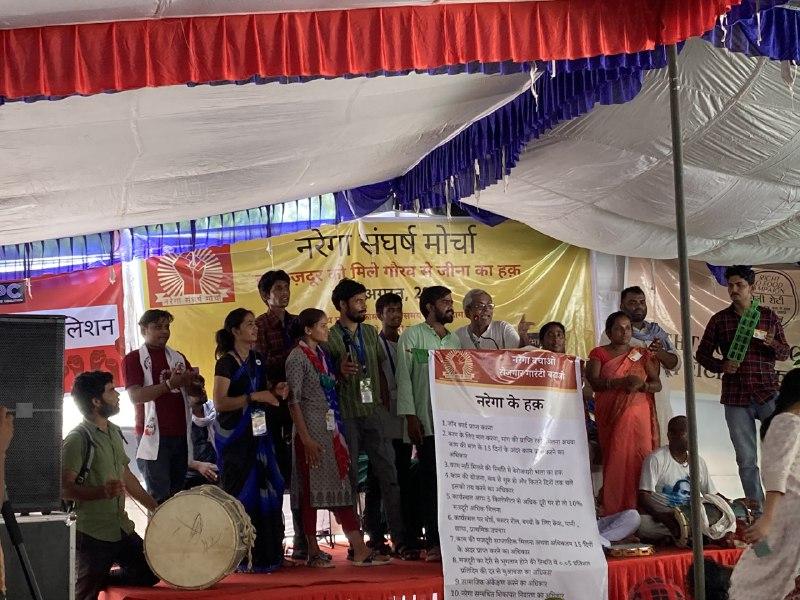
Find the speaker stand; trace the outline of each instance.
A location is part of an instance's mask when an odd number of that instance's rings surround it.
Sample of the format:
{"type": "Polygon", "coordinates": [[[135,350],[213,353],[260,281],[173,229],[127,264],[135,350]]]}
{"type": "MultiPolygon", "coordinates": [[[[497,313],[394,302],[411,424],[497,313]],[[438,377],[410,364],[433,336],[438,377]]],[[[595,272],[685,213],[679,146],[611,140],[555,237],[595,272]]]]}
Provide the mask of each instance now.
{"type": "Polygon", "coordinates": [[[10,537],[11,541],[15,548],[19,558],[22,569],[26,579],[32,600],[43,600],[43,597],[31,565],[24,542],[23,537],[15,516],[10,500],[6,499],[0,510],[10,537]]]}

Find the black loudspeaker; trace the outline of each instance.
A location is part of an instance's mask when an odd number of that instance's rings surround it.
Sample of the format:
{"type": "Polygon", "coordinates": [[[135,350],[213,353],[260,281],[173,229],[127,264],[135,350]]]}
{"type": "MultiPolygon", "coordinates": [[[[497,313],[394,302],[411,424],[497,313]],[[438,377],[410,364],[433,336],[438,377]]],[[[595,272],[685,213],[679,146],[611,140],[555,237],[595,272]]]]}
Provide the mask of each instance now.
{"type": "Polygon", "coordinates": [[[15,433],[6,460],[6,485],[9,497],[16,513],[47,512],[61,509],[61,463],[65,329],[65,320],[63,316],[37,315],[0,315],[0,387],[0,404],[15,412],[15,433]]]}
{"type": "MultiPolygon", "coordinates": [[[[68,523],[66,515],[59,515],[18,517],[17,521],[31,562],[32,569],[42,593],[42,597],[47,600],[71,600],[74,596],[74,574],[71,570],[74,564],[75,546],[75,526],[68,523]]],[[[31,596],[18,555],[9,538],[5,525],[0,520],[0,544],[3,550],[5,563],[6,593],[7,600],[29,600],[31,596]]]]}

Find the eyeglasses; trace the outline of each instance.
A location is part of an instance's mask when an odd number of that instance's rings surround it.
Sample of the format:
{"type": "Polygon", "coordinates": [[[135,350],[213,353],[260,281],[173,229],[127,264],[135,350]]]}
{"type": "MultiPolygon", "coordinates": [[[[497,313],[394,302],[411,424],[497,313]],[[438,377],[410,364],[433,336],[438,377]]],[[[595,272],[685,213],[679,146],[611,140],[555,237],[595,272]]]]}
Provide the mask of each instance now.
{"type": "Polygon", "coordinates": [[[483,312],[491,310],[493,310],[495,306],[492,302],[487,304],[478,304],[474,305],[474,310],[478,312],[483,312]]]}

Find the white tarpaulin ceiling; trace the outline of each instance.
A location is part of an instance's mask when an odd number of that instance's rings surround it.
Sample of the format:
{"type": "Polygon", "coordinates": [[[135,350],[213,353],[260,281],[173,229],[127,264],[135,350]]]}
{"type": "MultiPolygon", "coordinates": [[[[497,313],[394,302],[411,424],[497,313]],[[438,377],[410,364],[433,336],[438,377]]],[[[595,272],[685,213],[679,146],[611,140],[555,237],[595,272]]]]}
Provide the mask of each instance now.
{"type": "MultiPolygon", "coordinates": [[[[686,46],[679,59],[681,71],[681,104],[685,160],[685,181],[689,254],[715,264],[800,262],[800,79],[794,83],[795,98],[782,76],[782,64],[722,51],[695,39],[686,46]]],[[[671,258],[677,256],[667,72],[663,70],[647,74],[644,89],[633,101],[622,105],[597,107],[590,115],[562,124],[543,139],[530,144],[512,174],[506,191],[502,185],[492,186],[467,202],[525,223],[560,240],[613,254],[655,258],[671,258]]]]}
{"type": "Polygon", "coordinates": [[[0,107],[0,245],[53,238],[195,218],[336,191],[384,180],[405,172],[422,157],[465,126],[511,100],[531,85],[529,74],[505,76],[463,75],[388,77],[322,80],[299,84],[232,85],[188,87],[176,86],[28,104],[10,103],[0,107]]]}
{"type": "MultiPolygon", "coordinates": [[[[278,84],[187,88],[179,86],[30,104],[14,103],[0,107],[0,206],[0,244],[37,240],[196,217],[355,187],[401,175],[430,151],[469,123],[521,93],[530,82],[528,74],[498,76],[450,75],[320,81],[287,85],[278,84]]],[[[800,189],[800,118],[778,63],[732,55],[699,41],[689,43],[681,56],[687,171],[686,186],[691,255],[718,263],[800,261],[800,225],[797,220],[800,189]]],[[[507,191],[501,183],[480,193],[479,206],[524,222],[559,239],[611,253],[647,257],[675,257],[667,82],[664,72],[650,73],[639,97],[624,106],[599,107],[587,117],[567,123],[529,148],[511,175],[507,191]]]]}

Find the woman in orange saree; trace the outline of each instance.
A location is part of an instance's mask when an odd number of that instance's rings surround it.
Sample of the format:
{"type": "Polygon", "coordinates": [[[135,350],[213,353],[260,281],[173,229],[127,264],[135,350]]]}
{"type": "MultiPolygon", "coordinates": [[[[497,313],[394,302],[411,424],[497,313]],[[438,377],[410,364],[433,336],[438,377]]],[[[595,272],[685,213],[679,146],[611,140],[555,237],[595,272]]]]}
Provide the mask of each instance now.
{"type": "Polygon", "coordinates": [[[636,509],[640,475],[644,458],[659,446],[659,433],[653,394],[661,390],[658,361],[647,349],[630,346],[632,331],[630,319],[622,311],[611,314],[606,322],[606,331],[611,343],[594,349],[590,354],[587,377],[595,393],[595,412],[600,446],[603,458],[603,486],[601,492],[603,512],[607,515],[630,509],[636,509]]]}

